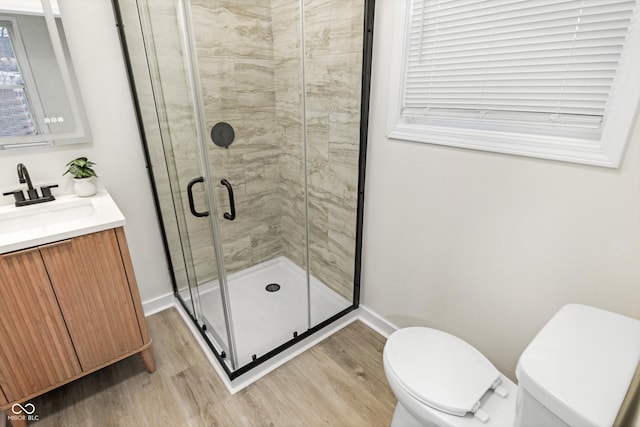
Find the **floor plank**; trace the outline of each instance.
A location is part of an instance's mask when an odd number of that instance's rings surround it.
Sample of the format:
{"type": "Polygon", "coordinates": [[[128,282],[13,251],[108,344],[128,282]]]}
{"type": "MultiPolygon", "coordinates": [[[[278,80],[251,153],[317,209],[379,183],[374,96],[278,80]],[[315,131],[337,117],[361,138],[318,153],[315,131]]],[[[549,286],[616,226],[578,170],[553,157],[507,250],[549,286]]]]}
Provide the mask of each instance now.
{"type": "Polygon", "coordinates": [[[175,309],[170,309],[149,317],[148,324],[152,337],[157,369],[153,374],[146,373],[139,357],[129,358],[33,400],[41,420],[32,424],[40,427],[55,426],[222,426],[354,426],[389,426],[396,401],[385,379],[382,364],[384,338],[358,320],[235,395],[230,395],[175,309]]]}

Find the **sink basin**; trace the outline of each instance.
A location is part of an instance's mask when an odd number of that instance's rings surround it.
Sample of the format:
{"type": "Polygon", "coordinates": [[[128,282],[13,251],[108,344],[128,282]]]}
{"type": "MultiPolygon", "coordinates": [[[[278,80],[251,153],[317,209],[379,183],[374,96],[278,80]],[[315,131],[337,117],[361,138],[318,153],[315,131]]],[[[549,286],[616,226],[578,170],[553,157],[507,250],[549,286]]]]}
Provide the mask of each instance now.
{"type": "Polygon", "coordinates": [[[107,191],[102,191],[95,196],[88,198],[81,198],[74,195],[62,196],[53,201],[35,205],[17,207],[13,205],[0,207],[0,254],[66,239],[80,235],[96,232],[124,225],[125,221],[124,217],[107,191]]]}
{"type": "Polygon", "coordinates": [[[42,227],[51,224],[57,224],[69,221],[74,221],[80,218],[91,216],[96,214],[95,208],[89,199],[79,199],[77,200],[66,200],[53,205],[56,201],[41,204],[16,208],[6,212],[0,212],[0,234],[21,231],[23,232],[34,227],[42,227]]]}

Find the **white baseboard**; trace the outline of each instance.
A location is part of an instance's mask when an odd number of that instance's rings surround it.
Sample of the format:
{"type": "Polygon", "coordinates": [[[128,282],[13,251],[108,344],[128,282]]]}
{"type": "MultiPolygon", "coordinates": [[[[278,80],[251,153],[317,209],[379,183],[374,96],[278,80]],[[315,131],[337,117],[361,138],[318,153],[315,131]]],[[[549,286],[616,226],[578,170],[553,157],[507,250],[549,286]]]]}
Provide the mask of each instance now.
{"type": "Polygon", "coordinates": [[[149,316],[174,306],[176,305],[177,301],[175,298],[173,292],[143,302],[142,305],[143,311],[145,316],[149,316]]]}
{"type": "Polygon", "coordinates": [[[364,323],[382,335],[387,339],[391,333],[395,332],[399,327],[390,322],[364,305],[360,305],[358,311],[359,309],[359,319],[364,323]]]}

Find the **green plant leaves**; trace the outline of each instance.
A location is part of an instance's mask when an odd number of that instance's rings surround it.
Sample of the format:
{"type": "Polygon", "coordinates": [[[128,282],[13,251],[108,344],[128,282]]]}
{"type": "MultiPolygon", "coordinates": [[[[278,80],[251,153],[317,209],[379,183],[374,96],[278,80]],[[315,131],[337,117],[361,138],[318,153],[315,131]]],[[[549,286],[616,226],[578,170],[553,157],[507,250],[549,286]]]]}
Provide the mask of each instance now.
{"type": "Polygon", "coordinates": [[[71,161],[65,165],[69,168],[62,174],[65,175],[69,173],[75,178],[79,179],[84,178],[88,178],[97,176],[96,172],[91,168],[96,164],[90,161],[85,157],[80,157],[71,161]]]}

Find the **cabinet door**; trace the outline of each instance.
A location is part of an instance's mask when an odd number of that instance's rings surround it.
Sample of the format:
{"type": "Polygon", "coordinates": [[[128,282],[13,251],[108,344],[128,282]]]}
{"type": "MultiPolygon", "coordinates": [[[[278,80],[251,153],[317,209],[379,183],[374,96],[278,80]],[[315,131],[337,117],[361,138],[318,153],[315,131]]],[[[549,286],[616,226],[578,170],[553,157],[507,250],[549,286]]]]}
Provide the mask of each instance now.
{"type": "Polygon", "coordinates": [[[135,350],[143,345],[141,333],[114,229],[108,230],[40,247],[40,250],[83,370],[88,370],[104,364],[135,350]]]}
{"type": "Polygon", "coordinates": [[[39,391],[50,387],[81,373],[81,369],[48,278],[43,261],[37,249],[31,249],[0,256],[0,386],[9,402],[28,396],[39,391]]]}

